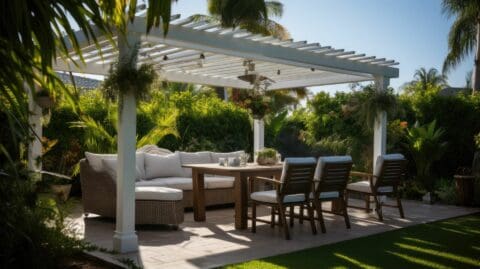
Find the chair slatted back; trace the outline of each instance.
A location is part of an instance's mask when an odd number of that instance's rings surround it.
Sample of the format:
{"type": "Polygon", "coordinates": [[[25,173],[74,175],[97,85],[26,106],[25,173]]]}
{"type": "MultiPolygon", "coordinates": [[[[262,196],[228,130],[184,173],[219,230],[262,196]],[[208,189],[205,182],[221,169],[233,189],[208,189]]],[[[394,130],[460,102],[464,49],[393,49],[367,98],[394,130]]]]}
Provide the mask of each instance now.
{"type": "Polygon", "coordinates": [[[307,198],[312,189],[313,179],[316,165],[315,163],[309,164],[300,164],[290,163],[287,167],[285,173],[286,173],[282,183],[279,187],[279,195],[281,196],[304,193],[307,198]]]}
{"type": "Polygon", "coordinates": [[[315,183],[317,186],[315,191],[318,195],[321,192],[332,192],[336,191],[341,193],[345,190],[349,177],[353,162],[342,162],[340,163],[325,163],[321,176],[320,181],[315,183]]]}
{"type": "Polygon", "coordinates": [[[406,166],[407,162],[404,158],[400,160],[384,160],[383,163],[380,174],[374,183],[375,188],[386,186],[391,186],[395,188],[399,185],[400,181],[402,180],[406,173],[406,166]]]}

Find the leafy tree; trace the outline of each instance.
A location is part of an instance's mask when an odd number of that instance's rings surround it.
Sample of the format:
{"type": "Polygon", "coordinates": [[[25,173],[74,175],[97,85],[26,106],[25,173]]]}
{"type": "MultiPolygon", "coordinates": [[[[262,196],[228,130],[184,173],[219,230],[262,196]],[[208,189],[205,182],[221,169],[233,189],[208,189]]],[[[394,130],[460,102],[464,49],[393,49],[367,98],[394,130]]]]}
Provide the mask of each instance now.
{"type": "Polygon", "coordinates": [[[455,67],[469,55],[475,52],[475,57],[472,81],[472,87],[473,93],[480,89],[480,5],[480,1],[476,0],[443,0],[443,11],[450,17],[454,17],[455,19],[449,33],[448,42],[449,51],[443,65],[443,71],[446,72],[455,67]]]}

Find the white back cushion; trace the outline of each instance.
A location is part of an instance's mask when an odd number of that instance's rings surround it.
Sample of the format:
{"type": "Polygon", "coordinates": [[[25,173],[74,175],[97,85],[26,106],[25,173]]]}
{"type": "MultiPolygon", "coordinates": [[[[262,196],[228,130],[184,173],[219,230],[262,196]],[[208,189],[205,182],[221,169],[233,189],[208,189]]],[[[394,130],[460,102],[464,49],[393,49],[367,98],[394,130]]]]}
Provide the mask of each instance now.
{"type": "MultiPolygon", "coordinates": [[[[104,171],[105,171],[110,175],[112,179],[117,180],[117,171],[118,159],[116,158],[111,158],[109,159],[102,159],[102,164],[104,171]]],[[[143,170],[144,172],[143,164],[143,160],[142,163],[142,167],[139,167],[137,161],[135,177],[135,181],[139,181],[143,179],[144,179],[144,175],[142,171],[143,170]]],[[[141,159],[143,159],[143,154],[141,154],[141,159]]]]}
{"type": "Polygon", "coordinates": [[[315,172],[315,176],[314,179],[316,180],[320,180],[326,163],[348,163],[352,162],[352,157],[347,155],[344,156],[327,156],[319,157],[316,168],[315,172]]]}
{"type": "Polygon", "coordinates": [[[404,155],[397,153],[395,154],[391,154],[381,155],[377,157],[374,173],[373,174],[378,177],[380,175],[382,168],[384,160],[403,160],[405,159],[404,155]]]}
{"type": "Polygon", "coordinates": [[[280,181],[283,182],[285,181],[286,173],[286,172],[291,164],[314,164],[316,163],[316,159],[312,157],[299,157],[301,158],[295,157],[296,158],[292,157],[289,158],[285,158],[284,160],[282,173],[280,181]]]}
{"type": "Polygon", "coordinates": [[[103,159],[115,159],[117,158],[117,154],[100,154],[88,152],[85,152],[85,156],[90,166],[96,171],[104,171],[104,168],[102,162],[103,159]]]}
{"type": "Polygon", "coordinates": [[[213,163],[219,163],[219,158],[237,157],[239,157],[243,154],[245,153],[242,149],[241,151],[229,152],[227,153],[211,152],[212,160],[213,163]]]}
{"type": "MultiPolygon", "coordinates": [[[[108,172],[104,165],[103,160],[117,160],[117,154],[99,154],[87,152],[85,152],[86,159],[87,159],[90,166],[96,171],[106,171],[108,172]]],[[[136,160],[137,180],[140,180],[145,178],[145,170],[144,157],[144,153],[140,152],[136,152],[136,160]]],[[[116,167],[115,165],[115,169],[116,171],[116,167]]],[[[116,178],[116,173],[115,176],[116,178]]]]}
{"type": "MultiPolygon", "coordinates": [[[[206,151],[202,152],[193,152],[195,153],[189,152],[178,152],[180,155],[180,160],[182,165],[187,164],[195,164],[208,163],[212,163],[211,154],[210,152],[206,151]]],[[[192,169],[190,168],[183,168],[183,176],[188,177],[192,177],[192,169]]]]}
{"type": "Polygon", "coordinates": [[[175,177],[182,176],[183,172],[181,166],[180,157],[178,152],[166,155],[161,155],[145,153],[145,179],[149,179],[167,177],[175,177]]]}

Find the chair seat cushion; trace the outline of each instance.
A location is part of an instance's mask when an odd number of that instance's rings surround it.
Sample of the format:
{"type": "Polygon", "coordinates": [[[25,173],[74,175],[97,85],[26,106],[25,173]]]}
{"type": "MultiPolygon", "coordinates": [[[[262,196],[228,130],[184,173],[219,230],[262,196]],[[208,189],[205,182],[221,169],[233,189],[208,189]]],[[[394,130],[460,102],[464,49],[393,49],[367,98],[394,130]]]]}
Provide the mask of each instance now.
{"type": "MultiPolygon", "coordinates": [[[[339,198],[339,192],[335,191],[330,191],[332,192],[321,192],[319,196],[319,199],[332,199],[339,198]]],[[[313,199],[313,193],[310,194],[310,199],[313,199]]]]}
{"type": "Polygon", "coordinates": [[[193,189],[192,178],[184,177],[166,177],[164,178],[158,178],[136,182],[136,186],[145,186],[162,187],[166,187],[178,189],[183,190],[191,190],[193,189]]]}
{"type": "MultiPolygon", "coordinates": [[[[372,193],[369,181],[358,181],[360,182],[351,183],[347,185],[347,190],[358,191],[356,192],[372,193]]],[[[389,186],[378,187],[378,192],[384,193],[388,193],[393,192],[393,187],[389,186]]]]}
{"type": "Polygon", "coordinates": [[[206,189],[216,189],[229,188],[233,188],[234,186],[235,179],[234,177],[224,176],[207,176],[204,178],[205,182],[206,189]]]}
{"type": "MultiPolygon", "coordinates": [[[[271,190],[267,191],[263,191],[255,192],[251,193],[250,197],[252,200],[269,203],[277,203],[277,194],[276,190],[271,190]]],[[[303,194],[294,194],[290,195],[286,195],[283,202],[286,203],[292,203],[305,201],[305,195],[303,194]]]]}
{"type": "Polygon", "coordinates": [[[171,188],[165,187],[148,187],[145,186],[141,187],[135,187],[135,196],[136,200],[148,200],[169,201],[179,201],[183,199],[183,191],[178,189],[171,188]]]}

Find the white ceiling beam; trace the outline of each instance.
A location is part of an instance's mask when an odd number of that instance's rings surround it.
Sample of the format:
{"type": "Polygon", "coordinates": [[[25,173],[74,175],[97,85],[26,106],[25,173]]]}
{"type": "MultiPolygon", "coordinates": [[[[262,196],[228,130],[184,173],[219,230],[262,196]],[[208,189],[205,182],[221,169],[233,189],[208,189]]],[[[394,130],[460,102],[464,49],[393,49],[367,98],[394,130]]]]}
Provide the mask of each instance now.
{"type": "MultiPolygon", "coordinates": [[[[213,53],[219,53],[239,57],[299,66],[320,69],[342,73],[359,74],[371,74],[380,75],[388,77],[398,77],[398,69],[364,64],[344,59],[328,57],[323,55],[306,51],[295,50],[279,46],[251,41],[245,40],[239,40],[235,38],[227,36],[221,36],[207,32],[201,32],[185,28],[172,25],[168,35],[164,38],[162,29],[158,28],[153,28],[149,35],[149,40],[157,40],[157,42],[204,51],[209,51],[213,53]]],[[[143,33],[144,29],[145,21],[140,18],[134,21],[134,26],[130,29],[143,33]]]]}
{"type": "Polygon", "coordinates": [[[347,59],[358,58],[363,57],[367,54],[352,54],[354,55],[339,56],[340,58],[347,59]]]}

